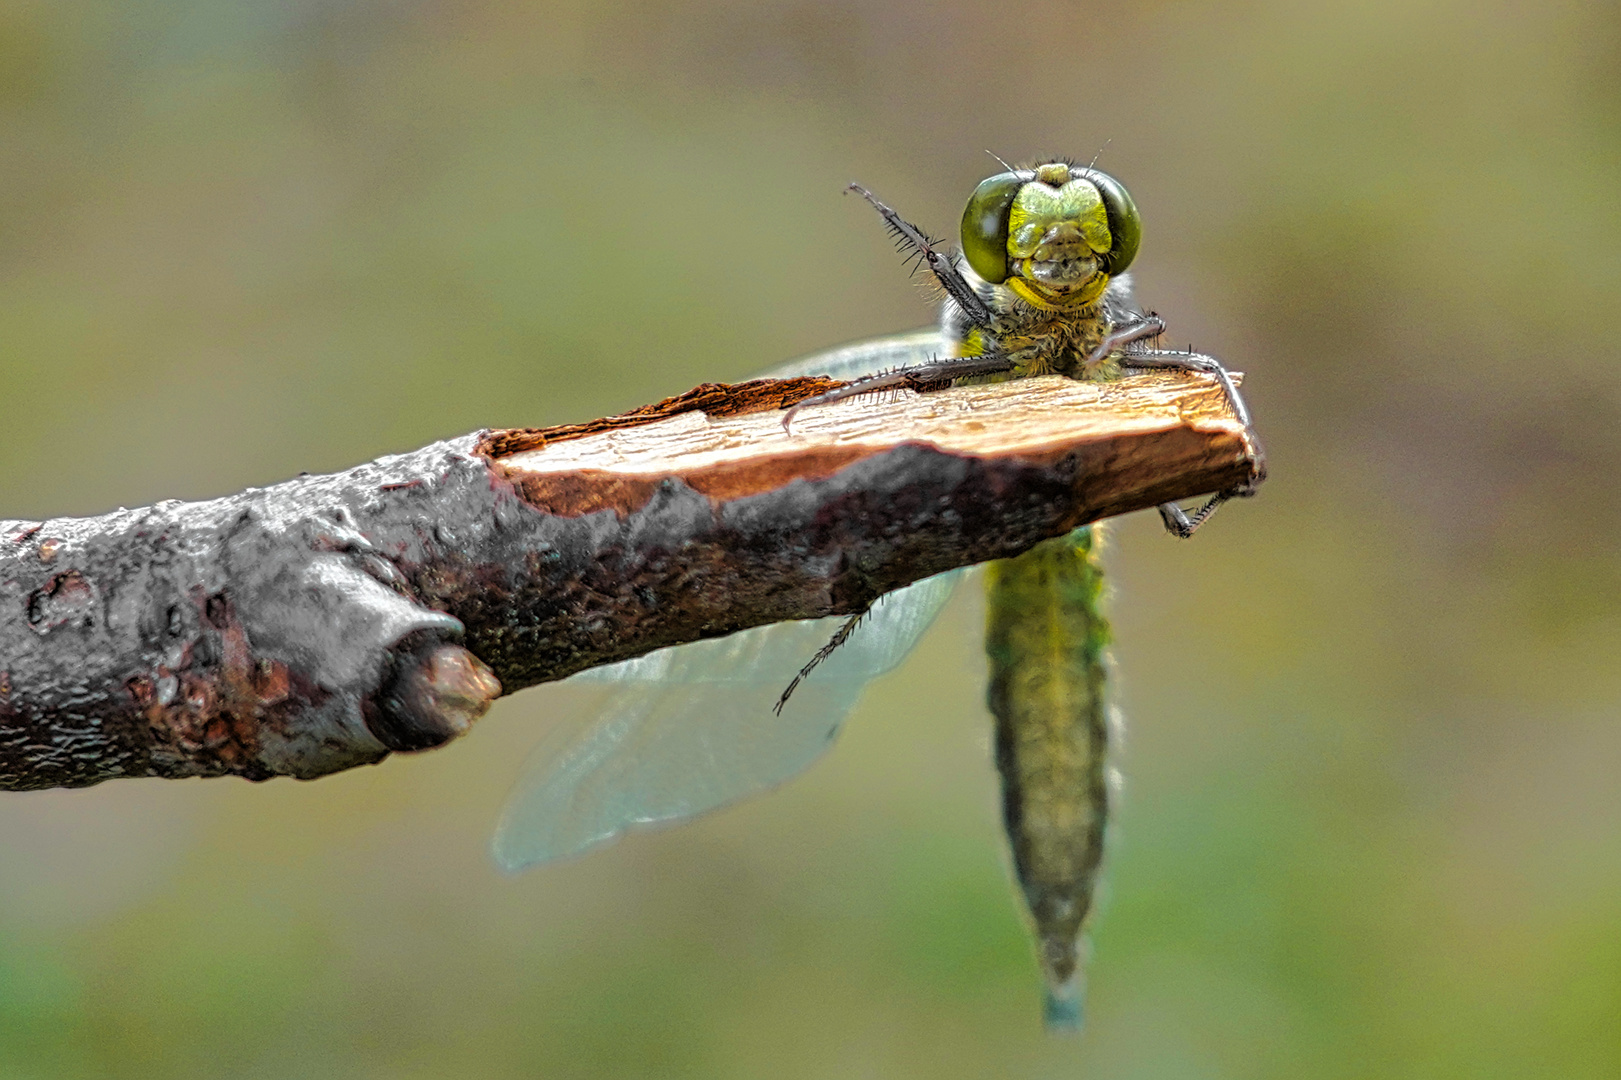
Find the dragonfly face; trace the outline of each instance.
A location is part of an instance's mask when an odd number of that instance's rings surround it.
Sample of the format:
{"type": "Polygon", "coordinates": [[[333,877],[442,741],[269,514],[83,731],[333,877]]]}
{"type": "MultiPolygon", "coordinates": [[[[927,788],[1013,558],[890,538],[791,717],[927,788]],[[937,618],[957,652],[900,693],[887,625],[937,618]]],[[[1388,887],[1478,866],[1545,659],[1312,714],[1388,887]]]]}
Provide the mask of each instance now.
{"type": "Polygon", "coordinates": [[[1126,190],[1106,174],[1052,162],[1030,170],[1011,170],[986,179],[977,188],[965,209],[961,228],[963,256],[975,273],[989,285],[1006,284],[1034,307],[1072,308],[1091,303],[1101,296],[1111,277],[1127,270],[1140,242],[1140,218],[1126,190]]]}
{"type": "MultiPolygon", "coordinates": [[[[493,846],[496,860],[510,870],[583,852],[636,827],[683,820],[773,786],[802,771],[826,749],[865,682],[898,664],[925,630],[962,575],[953,571],[883,597],[858,630],[774,716],[780,690],[842,620],[779,624],[667,650],[575,677],[618,687],[592,724],[539,750],[505,809],[493,846]]],[[[1093,169],[1052,162],[990,176],[972,194],[962,220],[962,258],[947,257],[928,237],[861,188],[899,238],[924,260],[948,292],[939,328],[847,346],[800,360],[769,375],[823,374],[854,383],[806,404],[820,404],[894,386],[928,389],[967,379],[999,379],[1054,372],[1078,378],[1108,379],[1130,366],[1199,367],[1182,359],[1154,364],[1150,358],[1185,355],[1122,350],[1163,327],[1134,308],[1124,273],[1136,256],[1142,233],[1136,208],[1119,182],[1093,169]]],[[[1108,803],[1105,762],[1108,623],[1102,617],[1098,526],[1091,526],[993,566],[987,575],[989,684],[1006,826],[1016,870],[1038,936],[1038,957],[1048,980],[1048,1022],[1068,1027],[1079,1021],[1079,944],[1101,858],[1108,803]]],[[[1167,526],[1185,535],[1207,516],[1215,500],[1180,531],[1165,508],[1167,526]]],[[[1241,418],[1248,419],[1229,380],[1226,384],[1241,418]]]]}

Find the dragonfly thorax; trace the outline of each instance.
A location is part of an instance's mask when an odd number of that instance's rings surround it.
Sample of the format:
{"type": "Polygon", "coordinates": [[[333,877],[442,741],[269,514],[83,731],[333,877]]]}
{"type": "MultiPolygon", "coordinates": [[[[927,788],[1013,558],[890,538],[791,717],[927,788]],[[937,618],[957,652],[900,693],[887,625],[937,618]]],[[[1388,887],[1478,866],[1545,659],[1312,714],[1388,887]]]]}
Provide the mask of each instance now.
{"type": "Polygon", "coordinates": [[[999,286],[983,281],[968,266],[961,266],[965,276],[993,314],[989,330],[973,326],[949,298],[942,311],[942,329],[956,356],[971,356],[993,351],[1004,353],[1014,361],[1013,377],[1056,373],[1079,379],[1104,380],[1118,376],[1119,366],[1112,359],[1087,371],[1085,361],[1115,326],[1129,319],[1133,310],[1129,276],[1104,279],[1101,295],[1060,303],[1051,302],[1022,278],[1012,276],[999,286]]]}

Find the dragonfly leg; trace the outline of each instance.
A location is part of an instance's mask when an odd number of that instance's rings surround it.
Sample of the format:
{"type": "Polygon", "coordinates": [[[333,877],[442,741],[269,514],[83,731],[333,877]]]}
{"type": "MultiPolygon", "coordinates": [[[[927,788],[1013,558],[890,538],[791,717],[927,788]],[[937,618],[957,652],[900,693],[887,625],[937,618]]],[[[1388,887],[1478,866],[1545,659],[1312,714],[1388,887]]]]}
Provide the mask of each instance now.
{"type": "Polygon", "coordinates": [[[1232,496],[1226,493],[1215,494],[1201,507],[1191,515],[1175,503],[1162,504],[1157,508],[1167,531],[1181,539],[1190,538],[1199,527],[1213,515],[1217,508],[1232,496]]]}
{"type": "Polygon", "coordinates": [[[935,277],[973,325],[985,331],[993,330],[994,317],[988,306],[956,267],[951,258],[939,249],[939,241],[934,240],[917,227],[907,222],[896,212],[859,184],[851,183],[846,190],[858,193],[870,203],[884,219],[889,230],[902,250],[910,252],[910,257],[918,264],[926,263],[935,277]]]}
{"type": "Polygon", "coordinates": [[[1089,375],[1112,355],[1120,351],[1127,345],[1143,340],[1160,337],[1167,327],[1164,321],[1155,314],[1149,313],[1139,321],[1115,328],[1105,335],[1099,345],[1087,356],[1082,366],[1085,373],[1089,375]]]}
{"type": "Polygon", "coordinates": [[[1253,496],[1267,474],[1265,456],[1245,402],[1230,374],[1217,359],[1190,351],[1151,350],[1142,352],[1125,352],[1122,357],[1124,366],[1134,369],[1167,369],[1191,371],[1214,376],[1221,385],[1235,416],[1244,427],[1247,440],[1254,448],[1255,464],[1250,477],[1243,483],[1213,496],[1201,507],[1190,515],[1174,503],[1162,504],[1159,510],[1167,531],[1181,538],[1189,538],[1226,501],[1232,498],[1253,496]]]}
{"type": "Polygon", "coordinates": [[[830,639],[798,672],[783,691],[773,708],[774,714],[780,716],[790,697],[797,688],[811,673],[818,666],[847,641],[859,625],[871,612],[873,606],[869,605],[851,616],[838,628],[830,639]]]}
{"type": "Polygon", "coordinates": [[[786,410],[782,421],[784,429],[788,431],[795,415],[802,409],[890,389],[909,389],[921,393],[946,389],[963,379],[1006,372],[1014,366],[1013,359],[1001,352],[986,355],[940,359],[858,379],[838,388],[797,403],[786,410]]]}

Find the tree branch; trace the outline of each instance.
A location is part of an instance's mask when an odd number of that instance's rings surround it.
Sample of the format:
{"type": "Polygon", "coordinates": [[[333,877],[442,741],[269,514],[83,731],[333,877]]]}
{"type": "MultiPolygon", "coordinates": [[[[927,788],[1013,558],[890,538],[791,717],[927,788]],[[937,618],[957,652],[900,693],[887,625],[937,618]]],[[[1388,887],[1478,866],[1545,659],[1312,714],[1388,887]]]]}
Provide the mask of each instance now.
{"type": "Polygon", "coordinates": [[[662,647],[781,620],[855,612],[886,591],[964,564],[1011,556],[1085,522],[1239,484],[1256,466],[1256,453],[1209,379],[1149,374],[1105,385],[1044,378],[806,409],[785,432],[779,408],[838,385],[827,379],[762,380],[735,386],[709,385],[634,413],[567,428],[482,432],[354,468],[199,503],[166,502],[91,518],[0,522],[0,788],[81,786],[120,776],[317,776],[441,743],[465,731],[496,695],[662,647]]]}

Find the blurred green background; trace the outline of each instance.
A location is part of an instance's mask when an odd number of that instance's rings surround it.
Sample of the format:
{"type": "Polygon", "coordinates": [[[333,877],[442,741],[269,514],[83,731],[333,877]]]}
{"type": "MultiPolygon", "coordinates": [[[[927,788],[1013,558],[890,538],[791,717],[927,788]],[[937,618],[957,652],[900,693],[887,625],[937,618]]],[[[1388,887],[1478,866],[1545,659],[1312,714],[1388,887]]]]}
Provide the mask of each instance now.
{"type": "Polygon", "coordinates": [[[921,224],[948,235],[990,157],[1091,156],[1128,183],[1146,219],[1138,295],[1187,340],[1243,368],[1274,466],[1261,498],[1228,508],[1191,544],[1165,538],[1152,514],[1121,522],[1113,555],[1127,781],[1094,939],[1088,1026],[1080,1040],[1049,1040],[1038,1027],[1039,982],[1000,848],[975,600],[965,589],[906,667],[870,689],[833,754],[775,795],[568,864],[504,878],[484,853],[500,803],[544,725],[587,703],[581,690],[543,686],[502,701],[460,745],[307,784],[132,781],[81,791],[0,795],[0,1077],[1087,1077],[1092,1078],[1613,1077],[1621,1073],[1621,365],[1621,14],[1613,4],[1377,0],[1358,4],[762,2],[504,4],[359,0],[0,1],[0,516],[35,518],[226,493],[480,428],[586,420],[834,343],[929,322],[928,291],[909,283],[871,211],[839,190],[858,178],[921,224]]]}

